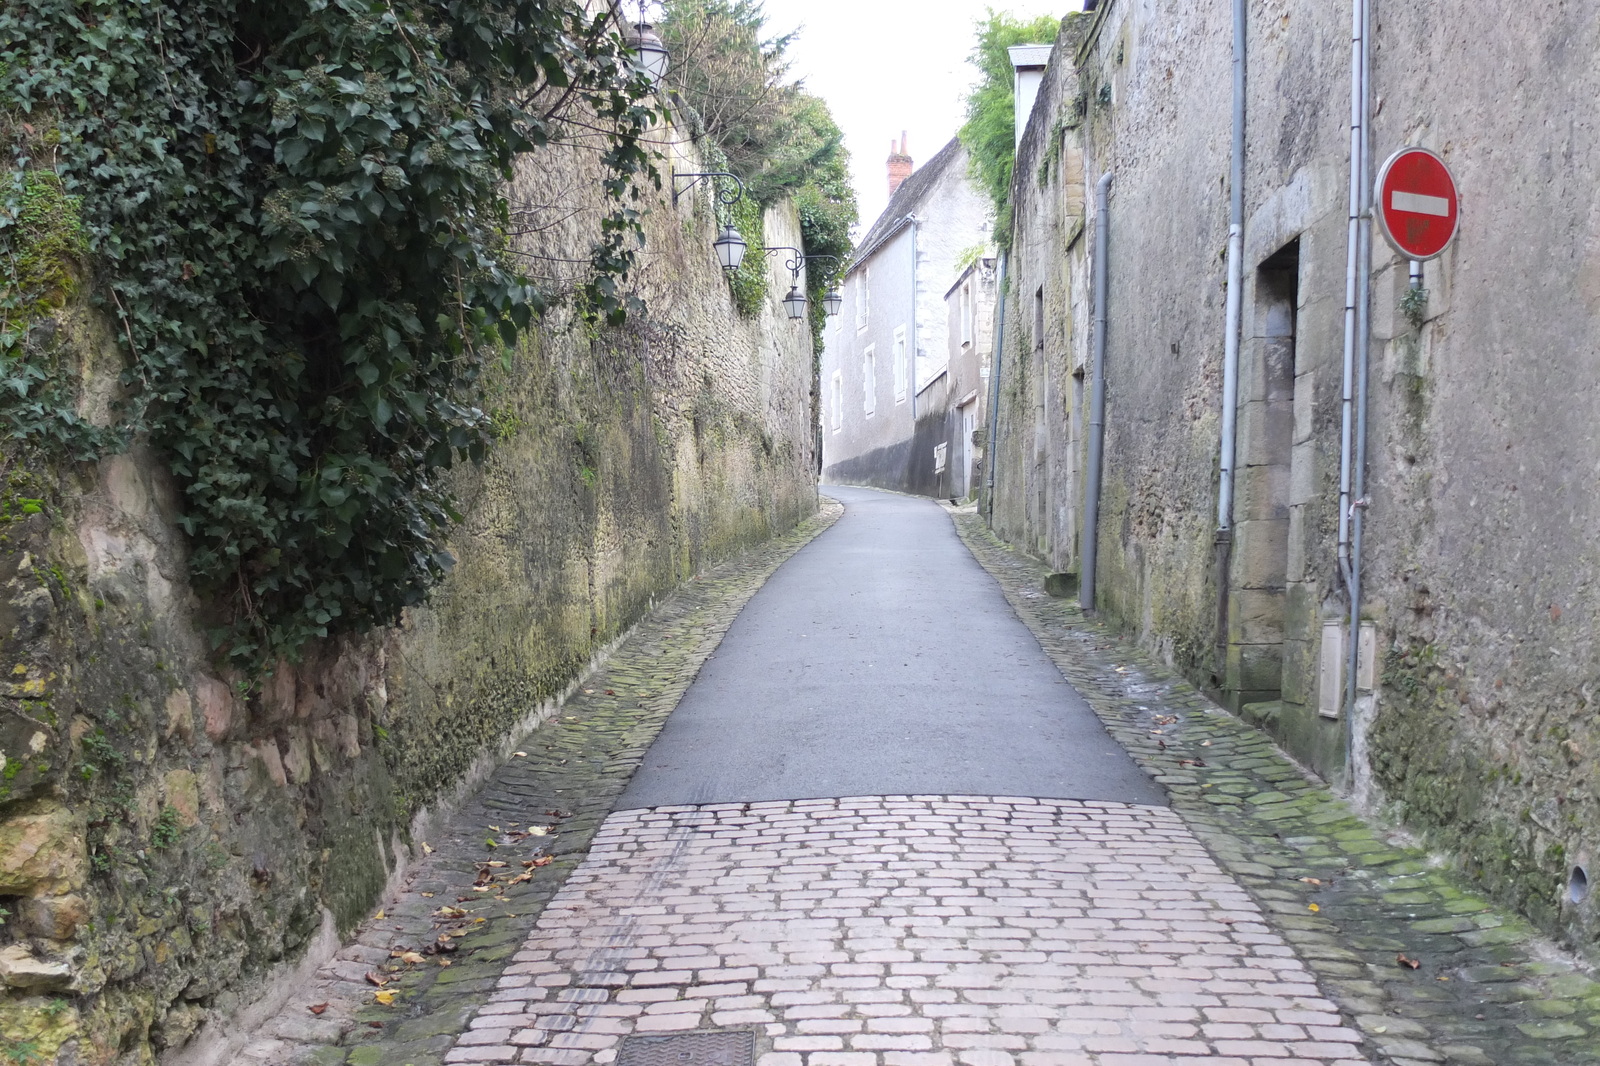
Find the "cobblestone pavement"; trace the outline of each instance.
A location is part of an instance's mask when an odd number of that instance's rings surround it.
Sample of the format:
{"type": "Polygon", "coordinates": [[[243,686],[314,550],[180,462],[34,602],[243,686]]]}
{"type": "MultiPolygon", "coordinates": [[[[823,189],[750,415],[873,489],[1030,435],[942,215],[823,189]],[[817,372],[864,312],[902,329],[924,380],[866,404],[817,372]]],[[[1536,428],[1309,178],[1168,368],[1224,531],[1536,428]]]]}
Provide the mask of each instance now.
{"type": "Polygon", "coordinates": [[[954,515],[961,536],[1063,673],[1122,744],[1167,787],[1174,810],[1267,913],[1353,1025],[1364,1033],[1373,1060],[1408,1066],[1446,1062],[1463,1066],[1574,1066],[1600,1062],[1600,983],[1521,920],[1493,907],[1428,853],[1372,826],[1280,752],[1266,736],[1220,709],[1187,682],[1158,666],[1106,626],[1087,621],[1074,603],[1043,594],[1044,567],[1000,544],[974,513],[954,515]]]}
{"type": "Polygon", "coordinates": [[[1426,855],[1369,826],[1252,730],[1067,603],[1042,594],[1043,569],[996,543],[974,515],[955,515],[958,531],[1053,661],[1115,736],[1170,793],[1172,808],[1020,798],[917,796],[670,807],[608,813],[641,754],[745,599],[815,527],[692,587],[647,623],[487,788],[398,899],[264,1033],[244,1062],[432,1066],[443,1061],[605,1066],[627,1035],[737,1029],[753,1034],[761,1066],[1279,1066],[1288,1062],[1562,1066],[1600,1062],[1600,986],[1526,926],[1475,896],[1426,855]],[[407,961],[401,950],[435,949],[441,936],[460,950],[407,961]],[[381,1005],[368,971],[397,995],[381,1005]]]}
{"type": "Polygon", "coordinates": [[[797,529],[699,576],[666,598],[565,701],[559,712],[520,743],[525,750],[509,760],[451,820],[445,837],[413,845],[428,852],[412,866],[404,891],[384,905],[304,991],[295,995],[244,1044],[228,1065],[431,1066],[440,1063],[550,898],[576,866],[666,718],[745,603],[779,565],[840,517],[843,507],[825,498],[820,512],[797,529]],[[377,1002],[379,992],[395,992],[392,1004],[377,1002]]]}
{"type": "Polygon", "coordinates": [[[1156,1066],[1204,1055],[1209,1066],[1358,1065],[1359,1034],[1342,1025],[1337,1010],[1261,912],[1167,808],[1106,802],[921,796],[735,803],[619,812],[606,822],[585,863],[559,892],[448,1062],[610,1064],[626,1034],[746,1027],[756,1033],[757,1066],[1156,1066]]]}

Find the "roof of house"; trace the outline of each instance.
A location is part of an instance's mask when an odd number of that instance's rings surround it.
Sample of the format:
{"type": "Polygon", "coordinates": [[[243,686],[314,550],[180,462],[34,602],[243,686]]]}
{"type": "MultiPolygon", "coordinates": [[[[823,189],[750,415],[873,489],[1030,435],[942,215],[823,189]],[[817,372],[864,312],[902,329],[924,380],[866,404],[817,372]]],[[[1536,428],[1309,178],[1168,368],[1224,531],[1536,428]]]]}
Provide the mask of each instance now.
{"type": "Polygon", "coordinates": [[[908,222],[907,218],[919,204],[953,162],[964,155],[958,138],[954,138],[925,164],[906,178],[891,197],[886,207],[859,243],[846,273],[852,271],[869,257],[879,246],[908,222]]]}

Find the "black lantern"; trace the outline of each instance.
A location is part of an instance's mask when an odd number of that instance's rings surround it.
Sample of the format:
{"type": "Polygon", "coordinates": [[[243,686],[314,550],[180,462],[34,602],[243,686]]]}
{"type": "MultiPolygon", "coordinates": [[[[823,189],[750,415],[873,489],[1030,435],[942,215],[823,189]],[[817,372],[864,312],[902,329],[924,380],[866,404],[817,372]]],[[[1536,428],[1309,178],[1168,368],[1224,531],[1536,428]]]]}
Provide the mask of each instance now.
{"type": "Polygon", "coordinates": [[[658,85],[670,66],[670,54],[650,23],[641,22],[634,25],[628,44],[634,55],[635,66],[648,78],[652,86],[658,85]]]}
{"type": "Polygon", "coordinates": [[[797,285],[792,285],[790,291],[782,300],[790,320],[798,320],[803,318],[806,313],[807,297],[798,289],[797,285]]]}
{"type": "Polygon", "coordinates": [[[842,308],[842,297],[837,287],[830,287],[824,298],[825,311],[828,317],[838,316],[842,308]]]}
{"type": "Polygon", "coordinates": [[[719,236],[712,244],[718,259],[724,270],[731,272],[739,268],[744,257],[747,245],[735,227],[731,224],[725,226],[719,236]]]}

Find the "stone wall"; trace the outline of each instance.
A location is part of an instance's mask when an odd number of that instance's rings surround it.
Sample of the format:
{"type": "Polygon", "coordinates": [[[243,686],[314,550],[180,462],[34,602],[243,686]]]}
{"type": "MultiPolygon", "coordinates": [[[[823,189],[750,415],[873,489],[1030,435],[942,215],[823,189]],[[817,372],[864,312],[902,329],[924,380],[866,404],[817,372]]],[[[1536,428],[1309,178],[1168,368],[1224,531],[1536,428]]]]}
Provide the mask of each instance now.
{"type": "Polygon", "coordinates": [[[1536,3],[1502,32],[1483,34],[1466,0],[1434,0],[1374,16],[1373,162],[1410,143],[1441,153],[1463,189],[1459,241],[1424,270],[1425,300],[1407,299],[1407,265],[1374,233],[1364,629],[1368,633],[1353,724],[1341,700],[1348,605],[1336,558],[1348,187],[1349,10],[1300,0],[1250,3],[1236,495],[1229,538],[1216,535],[1227,242],[1231,28],[1227,8],[1111,0],[1066,21],[1018,154],[1001,374],[994,528],[1063,571],[1081,558],[1084,446],[1087,440],[1094,182],[1111,172],[1104,490],[1098,536],[1100,609],[1320,773],[1436,842],[1488,888],[1582,950],[1600,953],[1600,912],[1586,888],[1600,862],[1600,725],[1594,702],[1595,477],[1600,450],[1592,425],[1600,336],[1600,222],[1592,209],[1600,136],[1580,101],[1596,95],[1600,24],[1557,3],[1536,3]]]}
{"type": "MultiPolygon", "coordinates": [[[[491,399],[500,439],[489,461],[454,475],[465,517],[451,544],[459,564],[428,601],[391,630],[328,642],[254,683],[216,669],[201,630],[206,607],[189,592],[173,491],[159,457],[140,447],[81,466],[24,470],[10,457],[0,547],[0,626],[8,678],[0,715],[0,1038],[48,1063],[226,1062],[232,1029],[267,1011],[369,911],[445,810],[551,710],[588,665],[662,594],[703,567],[793,525],[816,508],[810,332],[782,315],[779,278],[758,318],[741,318],[709,247],[716,231],[708,192],[696,188],[675,207],[665,194],[650,194],[646,245],[634,283],[650,309],[619,330],[594,331],[564,307],[550,313],[497,376],[491,399]]],[[[595,233],[598,181],[592,156],[551,151],[521,173],[516,200],[562,218],[520,246],[550,289],[571,285],[557,260],[583,258],[595,233]]],[[[86,413],[103,413],[122,359],[103,322],[76,298],[35,328],[80,369],[86,413]]],[[[799,244],[798,218],[786,205],[765,215],[767,243],[799,244]]],[[[703,170],[689,145],[672,144],[660,169],[703,170]]]]}

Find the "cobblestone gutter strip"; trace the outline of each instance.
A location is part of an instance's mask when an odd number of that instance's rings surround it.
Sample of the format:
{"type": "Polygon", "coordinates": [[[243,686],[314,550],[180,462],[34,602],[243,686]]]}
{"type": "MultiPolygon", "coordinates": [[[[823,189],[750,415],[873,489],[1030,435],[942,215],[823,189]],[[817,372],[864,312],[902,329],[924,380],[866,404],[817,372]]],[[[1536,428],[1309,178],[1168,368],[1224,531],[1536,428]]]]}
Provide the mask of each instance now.
{"type": "Polygon", "coordinates": [[[1087,621],[1075,603],[1051,598],[1042,591],[1046,569],[1000,543],[976,515],[956,513],[956,529],[979,562],[997,579],[1015,611],[1117,739],[1169,790],[1174,807],[1220,861],[1253,895],[1369,1043],[1375,1059],[1405,1066],[1446,1062],[1463,1066],[1574,1066],[1600,1062],[1600,985],[1519,919],[1497,911],[1419,849],[1393,842],[1283,755],[1265,735],[1233,717],[1101,623],[1087,621]]]}
{"type": "Polygon", "coordinates": [[[266,1024],[237,1060],[240,1066],[437,1066],[483,1001],[546,905],[579,862],[658,731],[743,606],[779,565],[837,520],[843,507],[826,497],[818,514],[790,532],[685,584],[650,613],[552,720],[525,737],[521,751],[495,773],[415,866],[404,890],[361,928],[354,939],[280,1015],[266,1024]]]}

